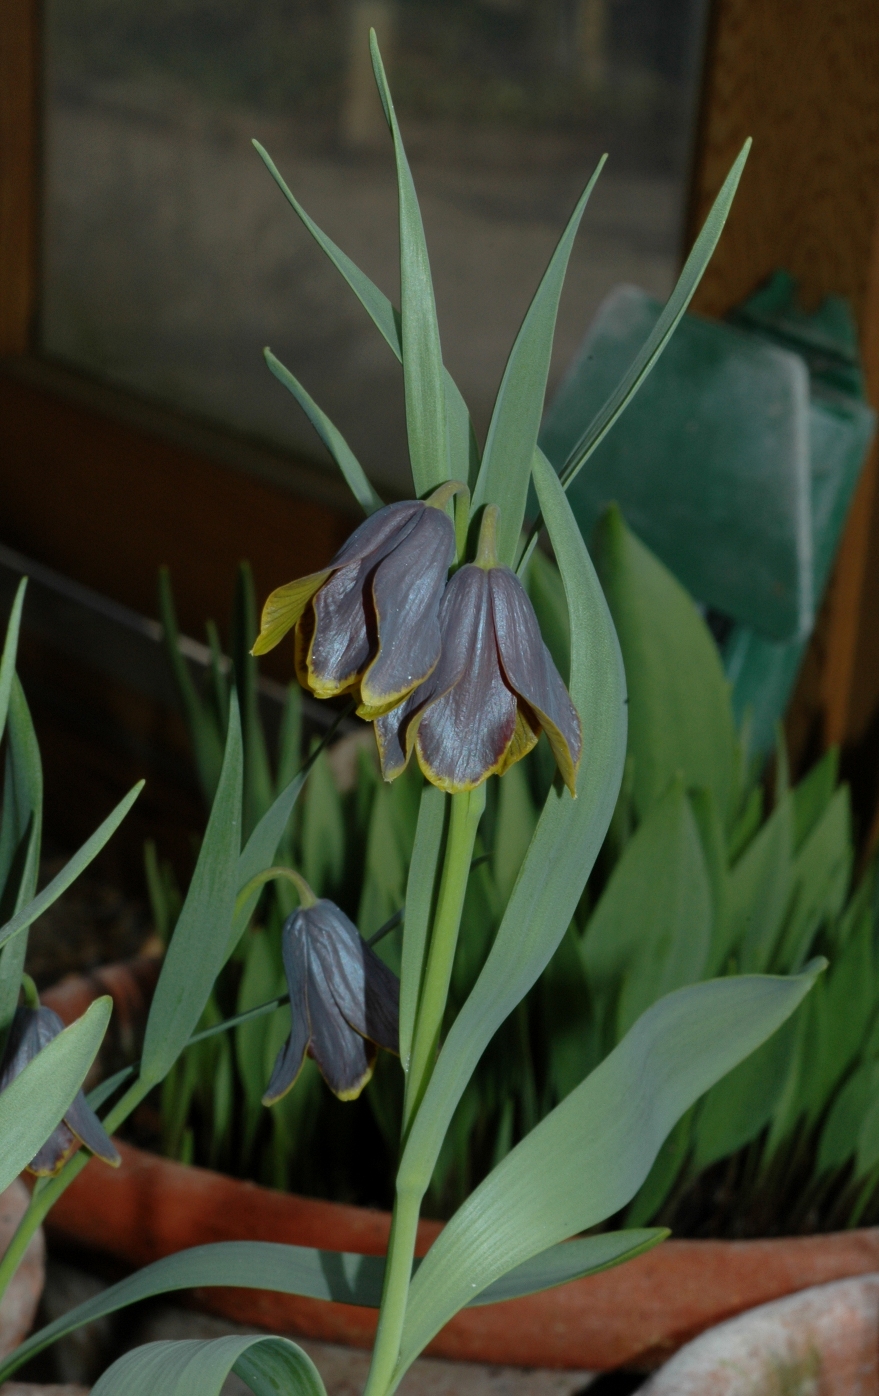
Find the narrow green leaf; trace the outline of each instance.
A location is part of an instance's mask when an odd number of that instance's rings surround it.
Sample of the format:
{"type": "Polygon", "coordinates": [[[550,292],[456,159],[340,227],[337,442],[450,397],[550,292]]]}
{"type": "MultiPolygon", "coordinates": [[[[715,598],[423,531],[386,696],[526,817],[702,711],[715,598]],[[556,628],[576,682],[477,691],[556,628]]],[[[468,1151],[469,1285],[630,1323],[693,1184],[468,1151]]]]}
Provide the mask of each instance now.
{"type": "Polygon", "coordinates": [[[618,997],[614,1041],[623,1035],[649,1005],[666,993],[702,978],[710,946],[712,915],[710,887],[699,835],[687,796],[679,779],[652,809],[625,848],[588,923],[581,949],[590,986],[597,999],[618,997]]]}
{"type": "Polygon", "coordinates": [[[411,1284],[396,1376],[403,1373],[431,1338],[470,1298],[512,1268],[572,1234],[594,1226],[623,1207],[645,1181],[661,1144],[676,1122],[709,1087],[769,1037],[802,1001],[820,969],[818,965],[796,978],[739,977],[688,986],[665,997],[644,1014],[612,1053],[503,1160],[459,1209],[432,1246],[411,1284]]]}
{"type": "Polygon", "coordinates": [[[498,533],[498,557],[502,564],[513,566],[525,511],[532,465],[542,413],[560,296],[574,240],[588,201],[607,157],[603,155],[577,204],[558,243],[522,323],[506,365],[493,410],[481,466],[472,500],[471,515],[487,503],[497,504],[501,510],[498,533]]]}
{"type": "Polygon", "coordinates": [[[144,785],[145,781],[139,781],[86,842],[44,889],[24,906],[0,928],[0,946],[29,926],[53,904],[100,852],[128,812],[144,785]]]}
{"type": "Polygon", "coordinates": [[[373,68],[393,140],[397,174],[399,205],[402,357],[410,460],[416,494],[423,495],[447,479],[449,462],[443,368],[433,288],[422,220],[414,185],[402,141],[376,38],[372,30],[370,40],[373,68]]]}
{"type": "Polygon", "coordinates": [[[92,1396],[179,1396],[219,1396],[226,1378],[234,1372],[242,1377],[256,1396],[272,1396],[283,1391],[288,1396],[327,1396],[318,1372],[305,1352],[289,1339],[254,1335],[234,1335],[211,1340],[190,1340],[153,1342],[134,1349],[117,1359],[92,1389],[92,1396]]]}
{"type": "Polygon", "coordinates": [[[555,1245],[529,1259],[490,1284],[468,1303],[467,1307],[477,1307],[540,1292],[626,1262],[647,1251],[666,1238],[669,1233],[663,1228],[611,1231],[555,1245]]]}
{"type": "MultiPolygon", "coordinates": [[[[399,361],[403,362],[401,317],[390,301],[356,265],[316,224],[297,201],[268,154],[257,140],[253,144],[279,188],[306,228],[346,281],[399,361]]],[[[449,437],[449,477],[475,484],[479,460],[475,436],[467,407],[459,390],[447,370],[443,369],[443,378],[449,437]]]]}
{"type": "Polygon", "coordinates": [[[618,509],[611,507],[596,528],[596,563],[619,638],[629,689],[629,750],[634,760],[634,799],[641,819],[680,772],[687,788],[706,787],[712,790],[725,827],[730,817],[737,761],[736,734],[729,692],[715,642],[694,604],[678,581],[626,526],[618,509]]]}
{"type": "Polygon", "coordinates": [[[112,1010],[112,998],[105,996],[94,1001],[84,1014],[43,1048],[0,1095],[0,1191],[4,1190],[31,1161],[59,1123],[80,1088],[101,1044],[112,1010]]]}
{"type": "MultiPolygon", "coordinates": [[[[260,1289],[376,1309],[380,1305],[385,1266],[385,1258],[263,1242],[222,1242],[181,1251],[145,1267],[80,1304],[29,1337],[0,1364],[0,1381],[6,1380],[18,1368],[59,1339],[85,1325],[145,1299],[185,1289],[230,1285],[245,1289],[260,1289]]],[[[512,1271],[471,1300],[473,1306],[502,1302],[562,1284],[621,1262],[652,1247],[668,1234],[662,1228],[604,1233],[553,1247],[512,1271]]]]}
{"type": "Polygon", "coordinates": [[[571,451],[560,473],[565,487],[570,484],[625,408],[657,361],[687,308],[718,242],[731,206],[751,145],[749,137],[735,161],[693,246],[670,298],[647,341],[622,379],[571,451]]]}
{"type": "Polygon", "coordinates": [[[793,814],[791,797],[788,793],[780,802],[732,869],[728,885],[728,904],[722,958],[735,951],[740,966],[747,972],[761,972],[769,966],[790,902],[793,884],[792,879],[793,814]]]}
{"type": "Polygon", "coordinates": [[[691,1171],[694,1176],[716,1162],[729,1156],[756,1138],[773,1116],[783,1096],[788,1078],[794,1067],[797,1045],[797,1022],[790,1018],[782,1028],[713,1087],[700,1107],[695,1127],[695,1143],[691,1171]]]}
{"type": "MultiPolygon", "coordinates": [[[[259,702],[259,679],[258,660],[251,652],[259,631],[255,587],[250,563],[241,562],[238,568],[234,593],[231,635],[231,651],[235,686],[238,697],[244,752],[243,801],[243,839],[247,837],[270,806],[273,798],[273,784],[259,702]]],[[[228,726],[228,699],[226,705],[226,726],[228,726]]]]}
{"type": "Polygon", "coordinates": [[[361,466],[342,435],[291,372],[266,347],[264,354],[269,369],[297,400],[323,443],[341,471],[353,494],[367,515],[382,507],[383,502],[370,483],[361,466]]]}
{"type": "Polygon", "coordinates": [[[197,1025],[217,975],[224,962],[231,931],[238,880],[242,809],[243,755],[237,696],[232,695],[226,750],[215,797],[194,873],[162,966],[148,1018],[140,1072],[141,1080],[157,1083],[166,1075],[197,1025]]]}
{"type": "Polygon", "coordinates": [[[207,805],[213,801],[222,761],[222,739],[213,716],[199,696],[187,663],[180,649],[180,638],[169,572],[165,566],[159,569],[158,590],[159,613],[162,625],[166,653],[175,679],[191,741],[203,797],[207,805]]]}
{"type": "Polygon", "coordinates": [[[4,733],[16,663],[18,641],[24,597],[28,578],[22,577],[17,588],[7,625],[6,635],[0,665],[0,740],[4,733]]]}
{"type": "Polygon", "coordinates": [[[535,460],[535,483],[565,587],[570,614],[572,654],[570,692],[585,729],[584,753],[578,777],[576,801],[556,782],[550,792],[490,952],[474,988],[449,1033],[406,1145],[397,1181],[421,1180],[430,1174],[456,1106],[489,1040],[542,973],[567,929],[610,822],[622,776],[626,736],[625,678],[613,623],[587,551],[555,472],[541,454],[535,460]]]}
{"type": "Polygon", "coordinates": [[[438,883],[437,879],[448,801],[445,793],[427,782],[422,791],[412,857],[406,891],[404,933],[403,937],[400,996],[400,1054],[404,1071],[408,1071],[417,1007],[420,994],[427,946],[427,937],[438,883]]]}
{"type": "MultiPolygon", "coordinates": [[[[7,742],[2,824],[0,836],[0,915],[20,911],[35,895],[39,871],[43,814],[43,778],[39,747],[28,706],[18,677],[13,673],[7,709],[7,742]]],[[[28,944],[27,930],[17,935],[0,950],[0,1060],[17,1004],[28,944]]]]}

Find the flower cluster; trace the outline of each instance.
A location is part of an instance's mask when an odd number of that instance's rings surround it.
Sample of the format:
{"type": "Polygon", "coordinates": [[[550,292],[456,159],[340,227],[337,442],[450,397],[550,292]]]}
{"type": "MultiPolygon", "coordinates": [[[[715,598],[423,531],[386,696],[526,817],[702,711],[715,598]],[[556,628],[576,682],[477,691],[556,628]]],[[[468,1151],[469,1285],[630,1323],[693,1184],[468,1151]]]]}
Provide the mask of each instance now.
{"type": "Polygon", "coordinates": [[[545,730],[563,779],[574,795],[582,744],[579,718],[541,635],[530,599],[514,571],[497,563],[494,541],[498,515],[494,505],[484,511],[477,558],[447,577],[455,556],[455,532],[444,508],[454,481],[425,502],[408,501],[386,506],[364,521],[325,569],[275,590],[266,601],[254,654],[266,653],[294,626],[297,674],[303,686],[320,698],[351,692],[359,697],[358,714],[374,722],[383,775],[391,781],[403,771],[413,751],[427,780],[452,793],[474,789],[491,774],[501,774],[530,750],[545,730]]]}

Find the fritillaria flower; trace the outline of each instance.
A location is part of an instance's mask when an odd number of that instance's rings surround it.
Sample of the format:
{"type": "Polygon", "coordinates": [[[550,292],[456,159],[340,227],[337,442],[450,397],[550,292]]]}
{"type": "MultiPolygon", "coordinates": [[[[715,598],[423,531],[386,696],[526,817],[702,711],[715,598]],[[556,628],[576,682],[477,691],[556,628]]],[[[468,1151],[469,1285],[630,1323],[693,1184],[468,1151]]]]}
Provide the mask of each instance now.
{"type": "MultiPolygon", "coordinates": [[[[83,1091],[79,1090],[63,1118],[28,1166],[28,1171],[38,1176],[51,1176],[57,1173],[81,1143],[95,1155],[114,1167],[121,1163],[120,1156],[97,1116],[86,1101],[83,1091]]],[[[58,1015],[48,1007],[19,1006],[16,1011],[9,1032],[0,1075],[0,1093],[11,1083],[37,1054],[63,1030],[64,1024],[58,1015]]]]}
{"type": "Polygon", "coordinates": [[[426,779],[452,793],[473,789],[492,774],[500,774],[532,749],[544,729],[565,783],[574,795],[582,742],[579,718],[544,641],[530,600],[514,571],[497,564],[494,543],[497,509],[490,505],[483,518],[477,562],[460,567],[446,587],[439,613],[442,648],[440,661],[425,681],[395,709],[379,717],[375,724],[384,777],[390,781],[402,772],[413,749],[426,779]]]}
{"type": "Polygon", "coordinates": [[[359,690],[359,714],[369,720],[395,706],[430,674],[440,657],[439,608],[447,574],[455,553],[454,529],[443,508],[452,494],[464,487],[450,481],[426,501],[406,501],[382,507],[359,526],[326,568],[275,590],[264,604],[260,634],[252,651],[257,656],[273,648],[294,625],[296,666],[300,683],[318,697],[325,698],[359,690]]]}
{"type": "Polygon", "coordinates": [[[262,1103],[271,1105],[289,1091],[299,1074],[306,1052],[313,1057],[329,1088],[342,1100],[356,1099],[372,1075],[379,1046],[397,1054],[399,1050],[399,980],[368,946],[353,923],[332,901],[314,898],[305,883],[303,905],[286,920],[282,933],[283,962],[290,996],[292,1022],[290,1036],[279,1053],[262,1103]]]}

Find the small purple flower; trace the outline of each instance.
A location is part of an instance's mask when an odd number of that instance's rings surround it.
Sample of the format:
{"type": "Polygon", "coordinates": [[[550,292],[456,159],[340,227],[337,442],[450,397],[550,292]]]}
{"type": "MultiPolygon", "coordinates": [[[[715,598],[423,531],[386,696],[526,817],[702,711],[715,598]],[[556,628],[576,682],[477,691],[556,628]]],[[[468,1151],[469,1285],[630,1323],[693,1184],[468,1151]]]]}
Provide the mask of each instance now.
{"type": "Polygon", "coordinates": [[[370,720],[398,704],[431,673],[440,656],[439,607],[449,568],[455,555],[454,529],[443,507],[459,484],[451,482],[436,492],[428,502],[406,501],[382,507],[357,528],[327,568],[279,588],[268,597],[263,610],[260,634],[252,651],[256,656],[273,648],[294,625],[297,675],[303,686],[322,699],[357,690],[360,715],[370,720]]]}
{"type": "MultiPolygon", "coordinates": [[[[81,1144],[114,1168],[122,1162],[120,1156],[97,1116],[86,1101],[83,1091],[79,1090],[63,1118],[28,1166],[28,1171],[38,1176],[54,1176],[81,1144]]],[[[65,1024],[53,1010],[45,1006],[36,1007],[20,1006],[16,1011],[10,1029],[0,1071],[0,1093],[14,1080],[37,1054],[63,1030],[65,1024]]]]}
{"type": "Polygon", "coordinates": [[[413,749],[426,779],[451,793],[473,789],[493,774],[501,774],[533,748],[544,729],[565,783],[574,795],[582,745],[580,720],[543,639],[529,597],[514,571],[495,563],[493,543],[496,511],[486,510],[477,562],[463,567],[449,581],[440,607],[441,659],[427,679],[399,706],[376,720],[375,727],[384,778],[390,781],[402,772],[413,749]]]}
{"type": "Polygon", "coordinates": [[[399,1053],[399,981],[366,943],[355,926],[333,902],[321,898],[291,914],[282,930],[282,953],[291,1006],[292,1024],[289,1038],[278,1056],[262,1103],[272,1105],[292,1088],[307,1053],[312,1056],[331,1090],[342,1100],[355,1100],[371,1077],[379,1047],[399,1053]]]}

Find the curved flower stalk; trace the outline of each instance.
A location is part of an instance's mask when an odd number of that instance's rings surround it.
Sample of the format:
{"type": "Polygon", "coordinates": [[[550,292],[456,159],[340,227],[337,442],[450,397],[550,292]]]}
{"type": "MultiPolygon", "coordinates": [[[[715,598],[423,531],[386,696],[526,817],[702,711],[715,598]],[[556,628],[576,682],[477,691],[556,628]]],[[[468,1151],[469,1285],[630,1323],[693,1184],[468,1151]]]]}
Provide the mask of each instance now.
{"type": "MultiPolygon", "coordinates": [[[[39,1177],[55,1176],[80,1145],[110,1165],[118,1168],[121,1161],[120,1155],[80,1089],[62,1119],[28,1166],[28,1171],[39,1177]]],[[[59,1016],[48,1006],[20,1006],[16,1011],[10,1029],[0,1075],[0,1092],[6,1089],[44,1047],[63,1031],[64,1025],[59,1016]]]]}
{"type": "Polygon", "coordinates": [[[466,487],[450,481],[425,501],[412,500],[383,506],[360,525],[326,568],[279,588],[266,600],[253,653],[258,656],[272,649],[294,625],[296,668],[301,684],[317,697],[328,698],[352,691],[359,692],[359,715],[370,720],[398,704],[432,672],[440,656],[439,609],[447,574],[455,554],[455,532],[443,508],[453,493],[466,487]]]}
{"type": "Polygon", "coordinates": [[[316,899],[304,879],[295,874],[302,904],[285,922],[282,933],[282,954],[290,999],[292,1022],[289,1038],[279,1053],[262,1103],[272,1106],[294,1086],[307,1054],[313,1057],[329,1088],[342,1100],[355,1100],[372,1076],[379,1046],[399,1054],[399,981],[366,943],[355,926],[336,904],[326,899],[316,899]]]}
{"type": "Polygon", "coordinates": [[[440,609],[441,659],[427,679],[399,706],[374,723],[385,779],[392,780],[403,771],[414,747],[421,770],[430,782],[452,793],[473,789],[493,774],[502,774],[536,745],[541,730],[545,730],[562,777],[574,796],[582,746],[580,719],[541,635],[531,601],[514,571],[497,563],[495,541],[499,510],[490,505],[484,513],[477,562],[463,566],[449,582],[440,609]]]}

